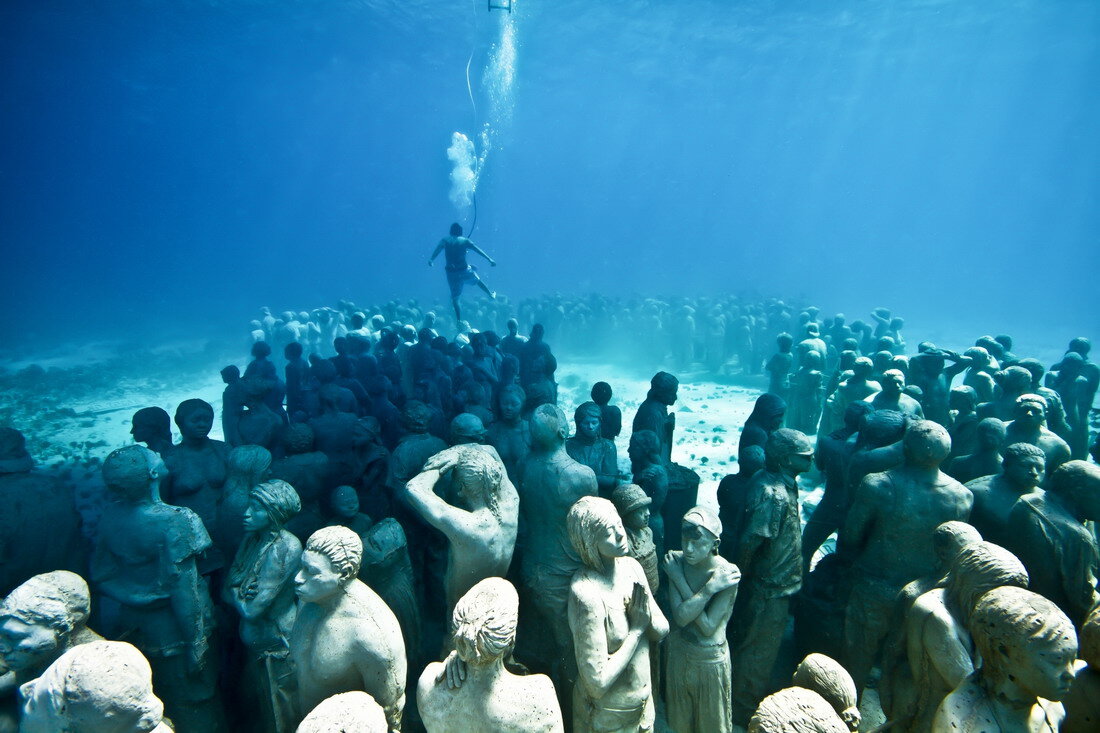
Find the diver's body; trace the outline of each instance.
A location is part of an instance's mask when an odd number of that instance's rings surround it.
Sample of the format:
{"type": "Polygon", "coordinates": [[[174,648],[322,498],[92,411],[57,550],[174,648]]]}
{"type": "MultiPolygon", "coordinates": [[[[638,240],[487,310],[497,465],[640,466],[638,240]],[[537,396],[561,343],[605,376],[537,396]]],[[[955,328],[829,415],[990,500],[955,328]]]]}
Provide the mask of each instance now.
{"type": "Polygon", "coordinates": [[[461,320],[459,299],[466,282],[476,283],[490,298],[496,299],[496,293],[490,290],[480,278],[475,268],[466,262],[466,251],[472,250],[486,259],[492,266],[496,267],[496,262],[469,239],[462,236],[462,226],[455,222],[450,228],[450,235],[440,240],[428,261],[428,265],[432,266],[435,258],[443,251],[445,256],[447,278],[452,302],[457,320],[461,320]]]}

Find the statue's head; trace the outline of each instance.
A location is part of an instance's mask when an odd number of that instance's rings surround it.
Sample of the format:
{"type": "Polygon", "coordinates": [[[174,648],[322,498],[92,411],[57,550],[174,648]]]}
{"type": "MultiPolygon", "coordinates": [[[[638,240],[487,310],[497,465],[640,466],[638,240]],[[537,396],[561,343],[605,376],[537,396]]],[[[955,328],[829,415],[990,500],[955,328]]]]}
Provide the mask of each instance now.
{"type": "Polygon", "coordinates": [[[963,355],[971,360],[971,368],[982,368],[988,366],[991,362],[991,358],[989,352],[983,346],[974,346],[965,350],[963,355]]]}
{"type": "Polygon", "coordinates": [[[303,603],[324,603],[339,593],[358,576],[363,550],[361,538],[351,529],[341,526],[330,526],[319,530],[310,536],[303,551],[301,568],[295,577],[296,594],[303,603]]]}
{"type": "Polygon", "coordinates": [[[768,470],[786,473],[793,476],[804,472],[810,468],[813,455],[813,447],[807,436],[799,431],[787,428],[780,428],[770,434],[764,448],[766,466],[768,470]]]}
{"type": "Polygon", "coordinates": [[[870,403],[863,400],[855,400],[848,403],[843,414],[843,420],[845,428],[853,432],[858,430],[863,417],[875,411],[873,406],[870,403]]]}
{"type": "Polygon", "coordinates": [[[67,571],[53,571],[32,577],[13,590],[0,604],[0,657],[8,669],[17,672],[44,668],[64,646],[74,630],[84,625],[90,612],[90,595],[87,583],[77,574],[67,571]]]}
{"type": "Polygon", "coordinates": [[[169,414],[162,408],[153,406],[142,408],[135,412],[132,418],[132,424],[131,433],[135,442],[146,443],[153,441],[171,441],[171,420],[169,414]]]}
{"type": "Polygon", "coordinates": [[[1007,427],[1006,423],[994,417],[983,418],[978,424],[975,432],[977,444],[980,448],[988,451],[997,450],[999,451],[1005,440],[1007,427]]]}
{"type": "Polygon", "coordinates": [[[183,437],[189,439],[199,439],[207,437],[213,425],[214,415],[213,406],[201,399],[194,398],[185,400],[178,405],[175,414],[175,422],[183,437]]]}
{"type": "Polygon", "coordinates": [[[598,570],[605,568],[610,560],[627,555],[629,548],[626,532],[618,513],[611,501],[600,497],[584,496],[572,506],[567,516],[566,525],[571,544],[585,566],[598,570]]]}
{"type": "Polygon", "coordinates": [[[369,693],[357,690],[333,695],[325,699],[313,708],[296,729],[296,733],[336,733],[344,731],[355,731],[359,733],[387,733],[389,729],[384,710],[369,693]]]}
{"type": "Polygon", "coordinates": [[[1024,358],[1016,362],[1015,366],[1019,366],[1027,370],[1031,376],[1031,384],[1033,389],[1038,387],[1041,383],[1046,370],[1042,363],[1038,359],[1032,358],[1024,358]]]}
{"type": "Polygon", "coordinates": [[[112,451],[103,462],[102,475],[108,492],[116,498],[128,503],[150,498],[153,485],[167,472],[160,456],[141,445],[132,445],[112,451]]]}
{"type": "Polygon", "coordinates": [[[1074,678],[1074,662],[1078,648],[1076,633],[1072,623],[1061,609],[1043,596],[1020,587],[1004,586],[989,591],[976,602],[969,626],[975,645],[983,660],[981,674],[995,693],[998,687],[1011,681],[1019,692],[1054,701],[1060,700],[1068,693],[1074,678]]]}
{"type": "Polygon", "coordinates": [[[753,410],[748,419],[766,431],[773,431],[782,426],[787,408],[785,400],[778,395],[771,393],[764,393],[758,397],[754,404],[753,410]]]}
{"type": "Polygon", "coordinates": [[[1008,367],[1000,372],[1000,383],[1003,391],[1008,395],[1020,394],[1030,389],[1032,376],[1026,368],[1016,365],[1008,367]]]}
{"type": "Polygon", "coordinates": [[[578,436],[589,440],[593,440],[599,438],[601,433],[601,422],[602,414],[599,406],[594,402],[584,402],[575,410],[574,419],[576,427],[576,432],[578,436]]]}
{"type": "Polygon", "coordinates": [[[1002,470],[1007,481],[1019,490],[1026,491],[1038,487],[1044,478],[1046,458],[1044,452],[1039,448],[1033,445],[1025,443],[1015,443],[1005,448],[1003,455],[1002,470]]]}
{"type": "Polygon", "coordinates": [[[283,430],[283,443],[287,453],[290,455],[295,455],[307,453],[313,450],[314,440],[314,433],[312,427],[307,423],[292,423],[283,430]]]}
{"type": "Polygon", "coordinates": [[[519,327],[519,323],[517,319],[513,318],[509,318],[506,325],[509,335],[514,336],[518,334],[519,327]]]}
{"type": "Polygon", "coordinates": [[[978,402],[978,396],[976,390],[972,387],[968,385],[960,385],[952,388],[949,394],[949,408],[968,415],[976,409],[978,402]]]}
{"type": "Polygon", "coordinates": [[[590,395],[593,401],[599,405],[608,405],[612,396],[612,389],[610,384],[600,380],[593,385],[590,395]]]}
{"type": "Polygon", "coordinates": [[[851,676],[837,661],[823,654],[813,653],[804,658],[797,667],[792,678],[793,685],[816,692],[829,703],[852,732],[858,731],[861,717],[858,707],[856,686],[851,676]]]}
{"type": "Polygon", "coordinates": [[[667,372],[661,371],[654,375],[651,380],[651,387],[648,394],[660,402],[666,405],[671,405],[675,403],[677,398],[679,381],[675,376],[667,372]]]}
{"type": "Polygon", "coordinates": [[[329,496],[329,505],[334,515],[343,519],[351,519],[357,516],[360,510],[360,503],[358,494],[353,487],[345,485],[334,488],[329,496]]]}
{"type": "Polygon", "coordinates": [[[976,603],[988,591],[1001,586],[1028,587],[1029,576],[1021,561],[1012,553],[998,545],[985,541],[979,541],[965,546],[959,553],[951,569],[947,585],[947,594],[956,603],[964,621],[969,619],[976,603]]]}
{"type": "Polygon", "coordinates": [[[470,443],[483,443],[487,435],[486,429],[481,419],[472,413],[461,413],[452,420],[450,428],[451,442],[456,445],[470,443]]]}
{"type": "Polygon", "coordinates": [[[531,416],[530,421],[532,448],[543,451],[553,450],[563,444],[568,434],[568,424],[565,414],[558,406],[551,404],[543,404],[536,407],[531,416]]]}
{"type": "Polygon", "coordinates": [[[1076,337],[1070,341],[1067,351],[1078,354],[1083,357],[1087,357],[1091,349],[1091,343],[1089,339],[1085,337],[1076,337]]]}
{"type": "Polygon", "coordinates": [[[937,423],[929,420],[918,420],[910,423],[906,430],[903,440],[903,446],[906,463],[917,467],[928,468],[938,467],[947,457],[950,452],[951,442],[950,437],[946,429],[937,423]]]}
{"type": "Polygon", "coordinates": [[[443,453],[455,453],[456,461],[453,471],[454,487],[462,498],[468,502],[477,502],[485,504],[494,514],[499,516],[499,499],[502,485],[506,475],[504,465],[486,450],[475,445],[465,444],[446,449],[443,453]]]}
{"type": "Polygon", "coordinates": [[[266,359],[271,353],[271,346],[265,341],[258,341],[253,343],[250,350],[252,356],[257,359],[266,359]]]}
{"type": "Polygon", "coordinates": [[[469,665],[483,666],[505,658],[513,648],[518,620],[518,595],[512,584],[503,578],[491,577],[476,583],[456,604],[452,617],[455,649],[461,659],[469,665]]]}
{"type": "Polygon", "coordinates": [[[1081,628],[1079,658],[1083,660],[1094,670],[1100,670],[1100,606],[1096,606],[1088,615],[1081,628]]]}
{"type": "Polygon", "coordinates": [[[871,359],[861,356],[856,358],[852,366],[853,378],[859,381],[866,380],[870,378],[874,370],[874,363],[871,359]]]}
{"type": "Polygon", "coordinates": [[[952,520],[939,524],[933,533],[933,549],[936,556],[937,566],[944,571],[948,570],[954,563],[962,549],[971,543],[983,541],[980,533],[971,524],[961,521],[952,520]]]}
{"type": "Polygon", "coordinates": [[[151,668],[142,653],[128,643],[113,641],[96,641],[75,646],[50,665],[41,677],[23,685],[20,691],[25,701],[20,728],[21,733],[56,733],[60,731],[80,731],[84,733],[134,733],[154,730],[163,720],[163,704],[153,693],[151,668]]]}
{"type": "Polygon", "coordinates": [[[901,393],[905,386],[905,375],[900,369],[887,369],[882,375],[880,382],[883,392],[891,396],[895,397],[901,393]]]}
{"type": "Polygon", "coordinates": [[[526,400],[526,394],[520,385],[511,384],[502,389],[499,396],[499,406],[500,418],[505,422],[512,422],[518,419],[521,415],[524,404],[526,400]]]}
{"type": "Polygon", "coordinates": [[[1064,463],[1057,468],[1051,477],[1049,490],[1069,500],[1079,509],[1085,520],[1100,520],[1100,466],[1084,460],[1072,460],[1064,463]]]}
{"type": "Polygon", "coordinates": [[[250,490],[249,503],[243,516],[242,525],[246,532],[260,532],[271,528],[278,529],[283,527],[287,521],[301,510],[300,498],[295,489],[287,482],[276,479],[257,484],[250,490]]]}
{"type": "Polygon", "coordinates": [[[690,565],[697,565],[707,560],[708,556],[717,555],[722,531],[722,524],[717,514],[708,508],[700,505],[692,508],[685,513],[681,521],[681,536],[684,561],[690,565]]]}
{"type": "Polygon", "coordinates": [[[659,439],[655,432],[650,430],[637,430],[631,434],[628,446],[628,456],[632,464],[641,465],[660,462],[661,457],[659,439]]]}
{"type": "Polygon", "coordinates": [[[652,499],[637,484],[621,484],[613,490],[610,498],[621,518],[625,527],[634,530],[641,530],[648,526],[652,499]]]}
{"type": "Polygon", "coordinates": [[[1033,429],[1045,426],[1048,405],[1046,399],[1039,394],[1022,394],[1016,399],[1013,416],[1015,421],[1019,424],[1033,429]]]}

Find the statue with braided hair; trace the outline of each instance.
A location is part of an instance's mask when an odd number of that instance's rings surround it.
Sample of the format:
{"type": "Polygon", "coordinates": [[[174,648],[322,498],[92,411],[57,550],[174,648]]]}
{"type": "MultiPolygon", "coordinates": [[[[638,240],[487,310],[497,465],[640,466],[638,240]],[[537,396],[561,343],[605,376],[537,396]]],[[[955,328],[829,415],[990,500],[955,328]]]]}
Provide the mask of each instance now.
{"type": "Polygon", "coordinates": [[[478,732],[557,732],[563,730],[562,715],[553,684],[547,675],[516,676],[505,667],[505,662],[514,647],[519,609],[518,594],[510,582],[498,577],[490,577],[477,583],[455,605],[452,620],[454,650],[445,661],[429,664],[420,677],[417,695],[418,708],[428,733],[455,730],[478,732]]]}
{"type": "Polygon", "coordinates": [[[302,553],[301,568],[295,577],[296,592],[301,603],[290,637],[290,653],[298,675],[298,716],[306,714],[328,697],[339,693],[360,690],[368,693],[383,707],[391,731],[399,731],[405,699],[406,656],[402,634],[396,617],[376,593],[357,578],[362,555],[362,542],[355,532],[341,525],[322,528],[310,536],[302,553]]]}
{"type": "Polygon", "coordinates": [[[428,459],[423,471],[406,484],[406,495],[409,503],[427,522],[445,535],[450,543],[446,574],[444,580],[448,608],[452,608],[469,589],[484,578],[507,575],[517,537],[519,505],[518,493],[508,478],[503,462],[492,453],[475,444],[460,444],[447,449],[428,459]],[[453,478],[453,487],[465,508],[447,502],[433,491],[442,476],[449,473],[453,478]]]}

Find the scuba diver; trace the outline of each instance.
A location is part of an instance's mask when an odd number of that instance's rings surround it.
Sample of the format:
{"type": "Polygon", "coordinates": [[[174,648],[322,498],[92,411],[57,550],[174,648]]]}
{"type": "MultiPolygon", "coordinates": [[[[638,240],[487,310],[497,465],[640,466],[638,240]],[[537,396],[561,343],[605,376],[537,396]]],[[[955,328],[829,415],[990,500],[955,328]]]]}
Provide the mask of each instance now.
{"type": "Polygon", "coordinates": [[[468,264],[466,260],[466,250],[471,250],[482,256],[494,267],[497,263],[469,239],[462,236],[463,230],[461,224],[453,223],[450,228],[450,235],[440,240],[428,261],[428,265],[432,266],[435,258],[443,251],[445,252],[446,272],[452,302],[457,320],[461,320],[459,298],[466,283],[476,283],[491,299],[496,299],[496,293],[488,288],[478,275],[474,266],[468,264]]]}

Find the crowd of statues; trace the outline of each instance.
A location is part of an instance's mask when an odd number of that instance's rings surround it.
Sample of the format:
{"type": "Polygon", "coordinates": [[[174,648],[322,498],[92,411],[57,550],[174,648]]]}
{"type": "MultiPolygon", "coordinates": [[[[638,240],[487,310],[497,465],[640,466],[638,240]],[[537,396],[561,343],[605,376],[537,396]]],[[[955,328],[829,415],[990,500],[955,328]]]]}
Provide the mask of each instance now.
{"type": "Polygon", "coordinates": [[[1082,338],[1052,367],[1014,355],[1008,336],[984,337],[960,354],[923,342],[908,356],[900,319],[879,308],[868,325],[771,300],[622,301],[552,298],[511,306],[502,297],[473,309],[481,331],[404,303],[363,310],[351,304],[253,321],[247,368],[225,367],[222,405],[186,398],[174,412],[146,406],[132,416],[134,444],[113,451],[102,460],[103,497],[88,533],[65,485],[35,469],[17,428],[0,428],[0,484],[6,508],[0,556],[0,730],[53,731],[648,731],[857,731],[860,701],[872,689],[891,728],[903,731],[1100,731],[1100,600],[1095,520],[1100,519],[1100,468],[1087,424],[1100,373],[1082,338]],[[613,344],[624,323],[645,324],[653,337],[628,346],[633,356],[722,374],[759,375],[768,385],[740,432],[737,472],[721,480],[716,504],[698,495],[699,475],[673,459],[679,379],[659,370],[631,420],[622,461],[615,446],[625,420],[609,383],[597,380],[570,420],[559,406],[549,331],[575,352],[613,344]],[[813,511],[801,501],[816,483],[824,489],[813,511]],[[219,416],[224,440],[209,437],[219,416]]]}

